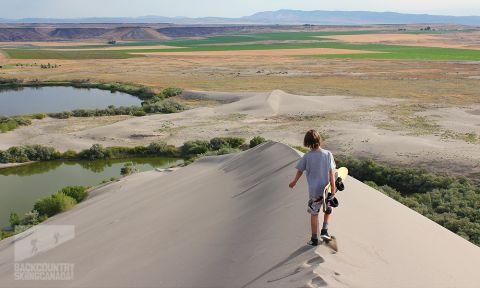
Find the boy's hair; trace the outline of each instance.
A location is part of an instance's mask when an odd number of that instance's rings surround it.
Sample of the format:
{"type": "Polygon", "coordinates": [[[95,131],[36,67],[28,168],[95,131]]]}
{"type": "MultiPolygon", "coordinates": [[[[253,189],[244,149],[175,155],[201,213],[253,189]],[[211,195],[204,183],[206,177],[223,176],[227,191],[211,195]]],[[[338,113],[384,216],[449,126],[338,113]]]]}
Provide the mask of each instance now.
{"type": "Polygon", "coordinates": [[[304,141],[304,146],[309,148],[312,149],[316,149],[320,148],[321,142],[322,141],[321,136],[319,132],[313,129],[311,129],[305,134],[304,141]]]}

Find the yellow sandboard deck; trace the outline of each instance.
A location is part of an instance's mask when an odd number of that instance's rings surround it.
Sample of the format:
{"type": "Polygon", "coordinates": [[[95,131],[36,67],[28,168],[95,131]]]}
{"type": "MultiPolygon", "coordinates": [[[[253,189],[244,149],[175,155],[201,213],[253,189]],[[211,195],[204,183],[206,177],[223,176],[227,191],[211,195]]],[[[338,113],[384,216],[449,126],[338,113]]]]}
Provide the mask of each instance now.
{"type": "MultiPolygon", "coordinates": [[[[335,175],[335,179],[340,178],[341,178],[343,182],[348,176],[348,168],[344,167],[341,167],[337,169],[335,175]]],[[[326,212],[327,207],[326,206],[326,199],[330,190],[330,181],[326,186],[323,191],[323,201],[322,206],[323,212],[326,212]]]]}

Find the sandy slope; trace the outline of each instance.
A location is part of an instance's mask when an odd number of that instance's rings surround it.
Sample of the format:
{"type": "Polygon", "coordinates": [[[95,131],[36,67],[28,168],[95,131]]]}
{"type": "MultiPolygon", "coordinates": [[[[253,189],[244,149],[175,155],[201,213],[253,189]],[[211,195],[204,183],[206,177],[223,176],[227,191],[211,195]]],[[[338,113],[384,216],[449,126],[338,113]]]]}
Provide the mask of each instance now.
{"type": "MultiPolygon", "coordinates": [[[[326,285],[334,287],[477,287],[480,277],[477,270],[480,264],[480,249],[474,245],[378,192],[351,178],[346,183],[347,189],[339,194],[341,205],[336,212],[330,231],[338,237],[340,251],[334,254],[327,246],[320,246],[315,249],[305,245],[308,235],[308,216],[305,211],[306,184],[303,179],[293,192],[287,186],[299,154],[287,146],[271,142],[239,154],[206,158],[185,168],[170,173],[148,172],[135,175],[95,190],[90,198],[72,210],[52,218],[45,224],[64,224],[75,225],[75,238],[55,248],[28,258],[26,262],[63,262],[75,264],[73,281],[39,282],[13,281],[13,245],[10,238],[0,242],[0,287],[277,287],[318,287],[326,285]]],[[[19,241],[30,241],[33,234],[19,241]]]]}

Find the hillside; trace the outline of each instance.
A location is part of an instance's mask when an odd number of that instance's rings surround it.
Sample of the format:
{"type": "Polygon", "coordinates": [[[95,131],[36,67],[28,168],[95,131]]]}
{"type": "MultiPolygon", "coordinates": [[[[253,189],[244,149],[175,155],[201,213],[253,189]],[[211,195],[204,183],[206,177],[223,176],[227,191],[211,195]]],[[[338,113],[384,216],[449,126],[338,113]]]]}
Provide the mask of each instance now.
{"type": "Polygon", "coordinates": [[[330,231],[338,237],[339,252],[335,253],[325,245],[314,248],[305,245],[309,235],[306,208],[306,184],[304,178],[292,192],[287,185],[294,172],[294,166],[300,156],[296,151],[283,144],[269,142],[241,153],[207,158],[173,172],[149,172],[137,174],[93,191],[89,199],[67,212],[52,218],[45,223],[51,225],[75,225],[75,237],[52,249],[39,252],[23,262],[34,263],[74,263],[74,279],[70,281],[13,281],[13,246],[26,243],[27,247],[36,234],[35,229],[25,232],[15,244],[10,238],[0,242],[0,287],[6,287],[209,287],[354,287],[476,287],[480,279],[476,269],[480,264],[480,249],[472,244],[371,188],[350,177],[346,182],[346,189],[339,194],[340,206],[336,211],[330,231]]]}
{"type": "Polygon", "coordinates": [[[166,40],[171,38],[156,30],[155,27],[143,26],[126,26],[108,27],[112,25],[104,25],[107,27],[87,27],[90,25],[77,25],[80,27],[62,27],[62,26],[50,28],[51,27],[0,27],[0,41],[61,41],[84,40],[100,40],[105,41],[112,40],[122,40],[126,41],[131,40],[166,40]]]}

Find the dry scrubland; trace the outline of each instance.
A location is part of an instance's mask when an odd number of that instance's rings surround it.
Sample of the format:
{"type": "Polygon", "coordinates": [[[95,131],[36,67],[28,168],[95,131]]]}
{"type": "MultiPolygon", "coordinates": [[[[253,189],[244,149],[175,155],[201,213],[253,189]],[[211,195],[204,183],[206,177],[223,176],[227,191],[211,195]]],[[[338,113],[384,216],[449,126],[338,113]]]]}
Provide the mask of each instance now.
{"type": "MultiPolygon", "coordinates": [[[[0,69],[0,77],[25,79],[56,80],[88,79],[107,82],[125,82],[145,85],[157,90],[170,86],[181,87],[189,91],[222,91],[230,93],[186,93],[183,98],[177,99],[196,109],[173,115],[156,115],[133,119],[101,118],[94,121],[80,119],[35,121],[34,125],[0,135],[0,149],[24,143],[38,143],[51,145],[63,150],[70,148],[81,149],[98,142],[107,145],[134,145],[160,139],[173,143],[181,143],[185,140],[221,135],[238,135],[250,137],[259,133],[272,139],[299,145],[303,131],[315,126],[326,134],[326,145],[335,152],[373,157],[383,161],[408,165],[417,165],[444,172],[479,173],[480,122],[479,109],[480,59],[463,61],[454,60],[368,59],[345,58],[341,55],[327,55],[335,58],[309,57],[308,53],[332,52],[338,48],[316,48],[276,49],[245,50],[240,47],[252,45],[250,37],[193,39],[196,46],[168,50],[163,46],[148,46],[152,51],[143,51],[144,57],[121,59],[91,59],[79,60],[45,59],[4,59],[5,68],[0,69]],[[251,112],[259,110],[266,111],[264,99],[272,90],[281,90],[294,95],[283,94],[279,107],[289,107],[301,95],[327,96],[340,95],[335,97],[312,97],[318,109],[308,116],[302,114],[309,103],[286,112],[259,114],[251,112]],[[18,67],[14,64],[53,63],[61,65],[53,70],[27,66],[18,67]],[[203,51],[206,45],[212,49],[221,45],[237,48],[225,51],[203,51]],[[241,106],[252,99],[258,102],[249,106],[241,106]],[[224,103],[240,100],[233,105],[224,103]],[[183,53],[177,49],[191,49],[183,53]],[[226,111],[229,105],[236,107],[226,111]]],[[[361,31],[348,35],[328,35],[326,42],[365,43],[369,45],[389,45],[393,47],[410,45],[467,48],[449,51],[454,54],[479,49],[480,31],[422,34],[374,33],[361,31]]],[[[295,34],[262,34],[263,39],[268,37],[271,45],[291,45],[293,40],[285,40],[295,34]]],[[[183,40],[168,44],[194,45],[183,40]]],[[[144,46],[128,46],[135,53],[144,46]]],[[[92,49],[85,46],[70,49],[92,49]]],[[[297,42],[307,41],[303,35],[297,42]]],[[[362,50],[362,56],[370,51],[362,50]]],[[[120,49],[120,47],[98,49],[120,49]]],[[[375,49],[382,46],[370,46],[375,49]]],[[[357,54],[346,54],[351,57],[357,54]]]]}

